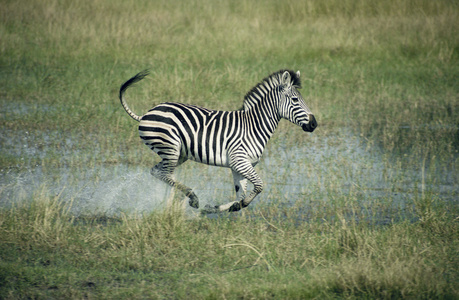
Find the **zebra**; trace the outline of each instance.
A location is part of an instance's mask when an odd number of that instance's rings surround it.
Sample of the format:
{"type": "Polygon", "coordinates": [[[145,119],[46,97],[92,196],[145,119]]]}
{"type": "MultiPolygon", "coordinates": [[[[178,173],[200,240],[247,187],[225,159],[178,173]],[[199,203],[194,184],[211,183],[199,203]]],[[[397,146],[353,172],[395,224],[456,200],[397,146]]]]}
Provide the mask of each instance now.
{"type": "Polygon", "coordinates": [[[302,128],[305,132],[313,132],[317,126],[317,121],[298,90],[301,88],[300,71],[280,70],[263,79],[245,95],[242,109],[234,111],[223,111],[213,110],[193,105],[170,102],[160,103],[142,116],[136,115],[128,106],[123,96],[126,90],[149,74],[147,69],[132,77],[120,87],[119,96],[123,108],[133,119],[139,122],[138,128],[140,137],[146,145],[159,155],[162,160],[150,170],[151,175],[183,192],[189,200],[189,205],[194,208],[199,208],[199,200],[191,188],[175,180],[173,174],[175,169],[187,160],[191,160],[209,165],[231,168],[237,200],[217,206],[206,205],[202,213],[233,212],[238,211],[248,206],[263,189],[263,181],[253,168],[259,162],[265,147],[282,118],[286,119],[302,128]],[[247,180],[253,184],[253,189],[247,196],[247,180]]]}

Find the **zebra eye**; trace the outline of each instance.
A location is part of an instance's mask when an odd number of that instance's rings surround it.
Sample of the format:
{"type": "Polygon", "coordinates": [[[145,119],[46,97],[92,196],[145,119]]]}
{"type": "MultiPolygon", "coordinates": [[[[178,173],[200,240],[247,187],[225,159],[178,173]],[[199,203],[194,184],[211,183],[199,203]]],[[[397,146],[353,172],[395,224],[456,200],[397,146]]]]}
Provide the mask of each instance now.
{"type": "Polygon", "coordinates": [[[293,103],[294,102],[298,102],[298,97],[294,96],[292,98],[293,103]]]}

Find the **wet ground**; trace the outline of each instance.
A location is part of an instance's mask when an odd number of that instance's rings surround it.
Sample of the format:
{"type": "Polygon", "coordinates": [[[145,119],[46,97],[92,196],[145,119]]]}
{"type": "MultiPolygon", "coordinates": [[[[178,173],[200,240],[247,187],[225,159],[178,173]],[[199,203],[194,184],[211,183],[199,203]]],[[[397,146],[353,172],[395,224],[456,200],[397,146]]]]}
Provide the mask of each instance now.
{"type": "MultiPolygon", "coordinates": [[[[387,158],[377,147],[370,147],[350,131],[343,131],[322,137],[319,132],[305,136],[302,140],[287,139],[287,143],[280,137],[270,143],[256,168],[266,187],[251,205],[296,205],[306,216],[308,210],[319,209],[321,203],[348,203],[367,211],[368,216],[378,214],[377,207],[384,203],[385,215],[380,217],[382,221],[393,218],[387,210],[400,213],[413,203],[413,198],[419,198],[428,193],[440,201],[455,201],[459,191],[454,165],[449,168],[426,166],[422,158],[405,168],[396,157],[387,158]]],[[[64,201],[72,201],[72,212],[76,215],[98,215],[115,216],[121,213],[148,212],[164,208],[172,197],[171,188],[149,175],[150,166],[132,166],[121,164],[95,164],[92,168],[75,170],[67,168],[52,169],[37,165],[18,168],[2,168],[0,176],[0,206],[6,207],[31,199],[41,194],[57,196],[64,201]]],[[[233,201],[234,193],[231,173],[229,169],[208,166],[188,161],[177,169],[176,179],[193,188],[200,199],[201,208],[206,204],[215,205],[233,201]]],[[[24,131],[15,142],[2,138],[2,152],[25,159],[31,156],[40,157],[59,150],[51,149],[56,134],[43,135],[38,139],[24,131]]],[[[62,154],[66,156],[81,155],[70,151],[62,154]]],[[[70,139],[62,142],[71,144],[76,142],[70,139]]],[[[192,214],[193,210],[187,206],[186,211],[192,214]]]]}

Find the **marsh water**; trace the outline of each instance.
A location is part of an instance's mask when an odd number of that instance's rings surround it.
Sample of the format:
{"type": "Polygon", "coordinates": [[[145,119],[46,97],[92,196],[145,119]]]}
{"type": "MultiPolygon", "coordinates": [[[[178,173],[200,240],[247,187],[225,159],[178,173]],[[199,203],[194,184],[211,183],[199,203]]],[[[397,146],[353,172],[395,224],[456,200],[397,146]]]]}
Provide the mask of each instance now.
{"type": "MultiPolygon", "coordinates": [[[[325,135],[319,129],[312,134],[306,134],[299,139],[280,136],[269,143],[256,169],[266,185],[263,192],[255,199],[250,208],[262,205],[283,206],[298,206],[299,212],[307,215],[308,211],[320,209],[325,204],[333,203],[355,207],[367,212],[368,218],[377,218],[379,222],[387,222],[396,218],[412,217],[405,215],[404,211],[413,204],[413,199],[422,197],[427,192],[439,201],[455,201],[459,191],[454,164],[445,167],[429,164],[421,157],[407,166],[402,163],[404,155],[386,155],[376,146],[370,146],[360,137],[347,129],[325,135]]],[[[72,202],[71,211],[76,215],[104,215],[115,216],[121,213],[141,213],[164,209],[174,194],[171,188],[150,176],[149,169],[160,159],[156,156],[152,161],[152,165],[134,166],[123,164],[95,164],[91,167],[74,169],[68,167],[50,168],[39,164],[33,165],[25,162],[20,166],[0,169],[0,207],[8,207],[44,195],[58,198],[65,202],[72,202]]],[[[235,196],[230,169],[207,166],[193,162],[187,162],[176,170],[176,179],[192,188],[200,199],[201,208],[206,204],[216,205],[232,201],[235,196]]],[[[52,140],[60,138],[58,133],[45,133],[38,137],[23,131],[15,141],[1,137],[1,151],[20,160],[47,155],[52,151],[63,157],[82,156],[72,150],[52,149],[52,140]]],[[[184,204],[187,214],[196,215],[196,211],[184,204]]],[[[79,142],[68,138],[62,143],[71,145],[79,142]]],[[[292,130],[300,130],[290,123],[292,130]]],[[[175,198],[185,199],[180,195],[175,198]]]]}

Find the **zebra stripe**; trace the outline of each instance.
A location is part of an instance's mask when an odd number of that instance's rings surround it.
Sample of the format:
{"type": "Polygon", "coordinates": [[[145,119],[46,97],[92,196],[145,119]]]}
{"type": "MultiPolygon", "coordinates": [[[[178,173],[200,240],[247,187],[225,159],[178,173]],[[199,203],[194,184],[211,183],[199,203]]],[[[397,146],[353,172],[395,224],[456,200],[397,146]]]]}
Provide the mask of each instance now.
{"type": "Polygon", "coordinates": [[[257,85],[245,96],[243,108],[238,111],[216,111],[193,105],[168,102],[160,104],[155,107],[142,116],[138,116],[130,110],[125,101],[123,95],[127,88],[145,77],[148,72],[141,72],[122,85],[120,89],[120,98],[122,105],[130,116],[139,122],[139,134],[144,143],[159,155],[163,160],[151,170],[152,175],[181,190],[190,198],[190,205],[198,208],[198,199],[191,189],[173,179],[173,171],[179,165],[189,159],[210,165],[228,167],[232,169],[237,197],[235,201],[215,207],[206,207],[205,212],[230,211],[236,211],[248,205],[263,189],[263,182],[253,168],[259,161],[266,145],[282,117],[302,127],[304,131],[312,132],[317,127],[317,122],[298,91],[301,86],[299,74],[288,70],[282,70],[272,74],[257,85]],[[255,186],[252,192],[246,197],[247,179],[255,186]]]}

